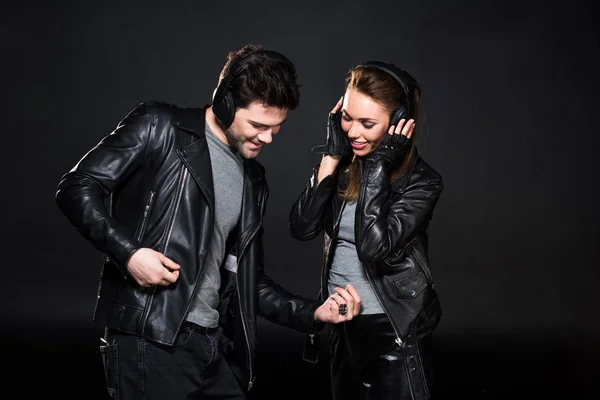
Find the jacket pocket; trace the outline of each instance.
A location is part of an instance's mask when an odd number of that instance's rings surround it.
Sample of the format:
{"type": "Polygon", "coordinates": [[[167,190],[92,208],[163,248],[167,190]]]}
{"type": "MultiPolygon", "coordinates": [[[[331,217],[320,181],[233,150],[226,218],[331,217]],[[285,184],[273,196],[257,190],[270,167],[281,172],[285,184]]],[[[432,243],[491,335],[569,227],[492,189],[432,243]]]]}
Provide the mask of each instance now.
{"type": "Polygon", "coordinates": [[[418,264],[425,275],[429,283],[433,284],[433,279],[429,263],[425,255],[425,252],[421,244],[417,241],[415,241],[413,247],[412,245],[411,250],[418,264]]]}
{"type": "Polygon", "coordinates": [[[154,202],[155,195],[155,191],[151,190],[147,196],[144,207],[142,217],[135,236],[138,241],[141,242],[146,229],[148,218],[154,202]]]}
{"type": "Polygon", "coordinates": [[[399,276],[388,278],[392,290],[395,296],[400,299],[413,299],[419,296],[424,291],[427,286],[427,282],[423,274],[418,269],[411,269],[399,276]]]}

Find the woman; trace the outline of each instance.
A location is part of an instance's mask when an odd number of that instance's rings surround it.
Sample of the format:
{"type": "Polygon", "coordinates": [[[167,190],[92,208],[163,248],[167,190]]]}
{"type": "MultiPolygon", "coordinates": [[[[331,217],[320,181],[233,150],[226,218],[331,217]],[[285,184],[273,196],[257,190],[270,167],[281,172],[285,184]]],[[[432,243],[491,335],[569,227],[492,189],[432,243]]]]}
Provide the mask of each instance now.
{"type": "Polygon", "coordinates": [[[324,265],[321,283],[321,296],[328,292],[331,303],[346,319],[342,324],[330,325],[330,350],[333,397],[337,400],[364,399],[407,399],[418,400],[430,398],[429,366],[426,360],[430,336],[441,316],[441,308],[433,283],[427,252],[428,244],[427,229],[443,186],[441,176],[420,157],[414,144],[420,90],[415,80],[406,72],[389,63],[369,62],[352,68],[346,80],[346,92],[329,114],[326,143],[321,162],[314,170],[310,181],[292,208],[289,226],[292,236],[300,240],[311,240],[324,230],[324,265]],[[360,296],[360,305],[354,304],[349,296],[341,294],[340,288],[355,289],[360,296]]]}

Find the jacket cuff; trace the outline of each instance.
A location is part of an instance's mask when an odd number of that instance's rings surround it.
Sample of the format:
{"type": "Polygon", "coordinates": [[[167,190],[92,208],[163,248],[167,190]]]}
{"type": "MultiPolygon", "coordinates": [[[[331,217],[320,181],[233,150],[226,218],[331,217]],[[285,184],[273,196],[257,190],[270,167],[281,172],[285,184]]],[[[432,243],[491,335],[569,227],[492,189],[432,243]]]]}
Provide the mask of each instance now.
{"type": "Polygon", "coordinates": [[[320,306],[322,304],[317,303],[312,305],[309,308],[308,313],[311,318],[311,320],[310,327],[308,331],[309,333],[313,333],[322,331],[325,327],[326,323],[321,321],[317,321],[315,318],[316,311],[320,306]]]}

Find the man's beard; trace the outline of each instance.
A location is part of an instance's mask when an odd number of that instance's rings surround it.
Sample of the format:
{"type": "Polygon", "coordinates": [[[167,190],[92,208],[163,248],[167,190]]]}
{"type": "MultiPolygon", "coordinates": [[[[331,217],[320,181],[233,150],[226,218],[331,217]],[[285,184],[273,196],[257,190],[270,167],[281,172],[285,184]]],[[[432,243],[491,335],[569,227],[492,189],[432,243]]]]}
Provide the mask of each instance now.
{"type": "Polygon", "coordinates": [[[239,154],[242,158],[247,159],[255,158],[260,151],[250,151],[245,148],[244,145],[247,140],[242,138],[229,129],[225,129],[225,134],[232,152],[239,154]]]}
{"type": "Polygon", "coordinates": [[[235,135],[235,133],[228,129],[225,129],[224,131],[228,142],[229,146],[234,153],[241,153],[241,149],[242,145],[239,138],[235,135]]]}

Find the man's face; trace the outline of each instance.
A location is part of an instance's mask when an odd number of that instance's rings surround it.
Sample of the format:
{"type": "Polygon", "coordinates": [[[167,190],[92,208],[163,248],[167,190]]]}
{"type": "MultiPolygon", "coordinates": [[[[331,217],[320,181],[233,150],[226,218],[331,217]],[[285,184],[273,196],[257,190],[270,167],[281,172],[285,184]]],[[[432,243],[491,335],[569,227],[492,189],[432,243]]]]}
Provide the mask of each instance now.
{"type": "Polygon", "coordinates": [[[262,146],[271,142],[273,138],[279,131],[287,116],[288,108],[280,108],[264,105],[262,102],[254,101],[246,108],[237,109],[235,115],[233,122],[229,128],[225,130],[226,137],[229,145],[234,151],[238,151],[242,157],[248,159],[255,158],[260,153],[262,146]]]}

